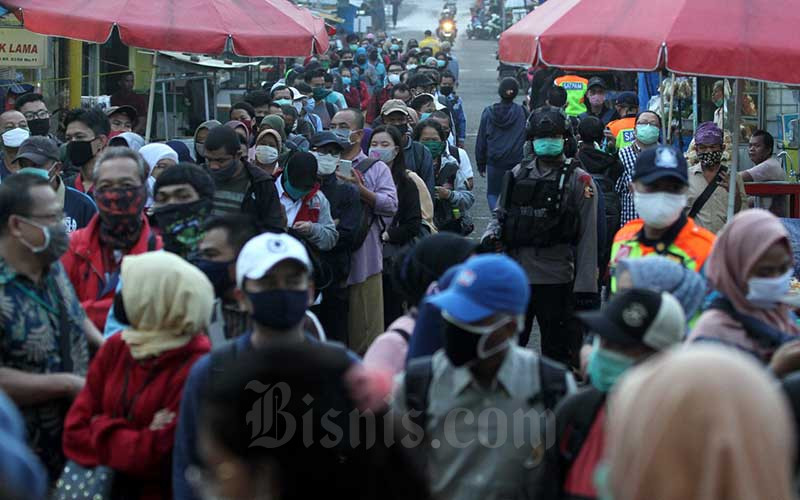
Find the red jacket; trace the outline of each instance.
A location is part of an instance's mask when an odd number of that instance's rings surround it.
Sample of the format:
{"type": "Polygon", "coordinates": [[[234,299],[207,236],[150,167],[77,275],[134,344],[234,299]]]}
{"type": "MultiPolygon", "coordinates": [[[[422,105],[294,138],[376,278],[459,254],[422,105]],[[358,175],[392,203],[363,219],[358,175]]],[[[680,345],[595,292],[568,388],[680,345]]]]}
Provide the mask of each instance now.
{"type": "Polygon", "coordinates": [[[171,461],[173,444],[183,386],[193,363],[210,350],[210,342],[205,335],[197,335],[185,346],[168,351],[155,358],[141,362],[134,360],[120,334],[115,334],[106,341],[91,362],[84,387],[75,400],[66,416],[63,437],[63,449],[67,457],[86,467],[106,465],[117,471],[125,491],[139,492],[139,499],[171,499],[171,461]],[[164,408],[176,414],[171,423],[158,430],[149,430],[154,415],[164,408]],[[129,420],[123,416],[123,401],[132,402],[129,420]],[[127,373],[128,379],[127,390],[123,393],[127,373]]]}
{"type": "MultiPolygon", "coordinates": [[[[85,228],[79,229],[71,233],[69,248],[61,259],[63,265],[79,299],[89,318],[102,333],[104,328],[108,312],[112,304],[116,286],[110,288],[105,294],[100,295],[106,285],[106,273],[114,270],[106,269],[99,237],[100,214],[96,214],[85,228]]],[[[144,222],[139,240],[127,254],[140,254],[149,251],[161,249],[163,245],[161,238],[151,231],[147,218],[143,214],[144,222]]]]}

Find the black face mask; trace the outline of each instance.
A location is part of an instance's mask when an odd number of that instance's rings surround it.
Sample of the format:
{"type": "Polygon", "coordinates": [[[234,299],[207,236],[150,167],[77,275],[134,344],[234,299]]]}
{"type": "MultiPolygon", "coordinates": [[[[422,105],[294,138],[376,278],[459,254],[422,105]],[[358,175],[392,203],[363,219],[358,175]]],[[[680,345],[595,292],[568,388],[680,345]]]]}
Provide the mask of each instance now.
{"type": "Polygon", "coordinates": [[[229,161],[226,165],[215,170],[208,167],[208,171],[213,180],[217,183],[222,183],[226,182],[230,180],[235,176],[238,165],[237,160],[233,159],[234,160],[229,161]]]}
{"type": "Polygon", "coordinates": [[[453,92],[454,87],[448,86],[441,86],[439,90],[442,95],[447,96],[451,95],[453,92]]]}
{"type": "Polygon", "coordinates": [[[466,331],[447,321],[443,321],[443,337],[445,354],[454,366],[459,367],[464,365],[478,358],[478,344],[482,336],[466,331]]]}
{"type": "Polygon", "coordinates": [[[362,65],[366,63],[367,62],[366,58],[362,57],[360,57],[356,60],[359,65],[362,65]]]}
{"type": "Polygon", "coordinates": [[[36,136],[48,136],[50,129],[50,118],[45,118],[43,119],[39,119],[29,120],[28,123],[29,130],[31,135],[36,136]]]}
{"type": "Polygon", "coordinates": [[[92,141],[70,141],[67,145],[67,155],[72,165],[80,167],[84,166],[94,158],[95,154],[92,149],[91,145],[92,141]]]}
{"type": "Polygon", "coordinates": [[[230,274],[230,270],[231,266],[235,265],[235,261],[221,262],[198,258],[191,261],[198,268],[205,273],[209,280],[213,285],[216,297],[221,297],[230,290],[235,287],[235,283],[230,274]]]}
{"type": "Polygon", "coordinates": [[[352,67],[353,63],[353,60],[345,60],[341,61],[341,63],[343,66],[348,68],[352,67]]]}

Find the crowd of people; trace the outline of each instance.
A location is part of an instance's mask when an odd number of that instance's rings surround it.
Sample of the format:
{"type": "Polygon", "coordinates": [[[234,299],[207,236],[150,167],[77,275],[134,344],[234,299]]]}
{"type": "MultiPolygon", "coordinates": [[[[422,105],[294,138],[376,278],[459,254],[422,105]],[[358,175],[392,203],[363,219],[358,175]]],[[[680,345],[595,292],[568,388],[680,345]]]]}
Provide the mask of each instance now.
{"type": "Polygon", "coordinates": [[[190,140],[144,143],[140,110],[118,99],[113,107],[69,110],[55,131],[43,95],[28,93],[0,116],[0,440],[0,498],[175,498],[296,499],[333,493],[355,498],[440,499],[795,499],[795,422],[800,420],[800,327],[789,296],[796,266],[787,229],[772,211],[749,209],[743,183],[778,177],[772,135],[758,130],[749,142],[753,166],[731,182],[726,166],[725,134],[713,121],[699,125],[688,155],[663,142],[661,116],[640,108],[634,92],[620,92],[611,103],[604,79],[562,74],[547,84],[543,105],[518,105],[519,81],[504,78],[497,89],[499,101],[483,110],[473,155],[494,217],[483,235],[472,239],[475,178],[465,143],[467,131],[456,56],[430,35],[419,43],[348,34],[344,47],[292,66],[283,79],[232,104],[227,121],[203,121],[190,140]],[[736,189],[736,217],[726,219],[729,189],[736,189]]]}

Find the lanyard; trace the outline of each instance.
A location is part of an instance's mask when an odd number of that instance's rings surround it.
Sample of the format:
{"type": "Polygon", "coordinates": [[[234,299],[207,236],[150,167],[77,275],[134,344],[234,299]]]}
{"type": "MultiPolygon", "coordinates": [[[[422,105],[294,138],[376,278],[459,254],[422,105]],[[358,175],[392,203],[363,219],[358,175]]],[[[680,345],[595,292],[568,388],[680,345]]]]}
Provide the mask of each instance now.
{"type": "MultiPolygon", "coordinates": [[[[12,284],[17,287],[20,291],[38,304],[45,308],[49,312],[53,314],[58,314],[57,310],[37,293],[26,286],[22,284],[17,280],[13,280],[12,284]]],[[[46,284],[48,285],[50,284],[49,279],[46,284]]]]}

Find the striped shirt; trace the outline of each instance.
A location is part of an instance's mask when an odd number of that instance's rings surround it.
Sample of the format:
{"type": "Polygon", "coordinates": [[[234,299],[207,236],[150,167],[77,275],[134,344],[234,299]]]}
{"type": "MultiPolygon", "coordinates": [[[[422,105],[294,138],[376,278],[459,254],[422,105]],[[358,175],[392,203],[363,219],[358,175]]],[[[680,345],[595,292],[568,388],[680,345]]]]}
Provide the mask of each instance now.
{"type": "Polygon", "coordinates": [[[623,167],[623,172],[615,185],[615,189],[621,201],[621,227],[631,221],[639,217],[635,209],[633,193],[630,188],[637,158],[640,151],[637,145],[635,144],[621,149],[618,154],[623,167]]]}
{"type": "Polygon", "coordinates": [[[227,182],[218,184],[214,193],[212,215],[216,216],[240,214],[243,199],[250,183],[249,177],[244,169],[237,177],[227,182]]]}

